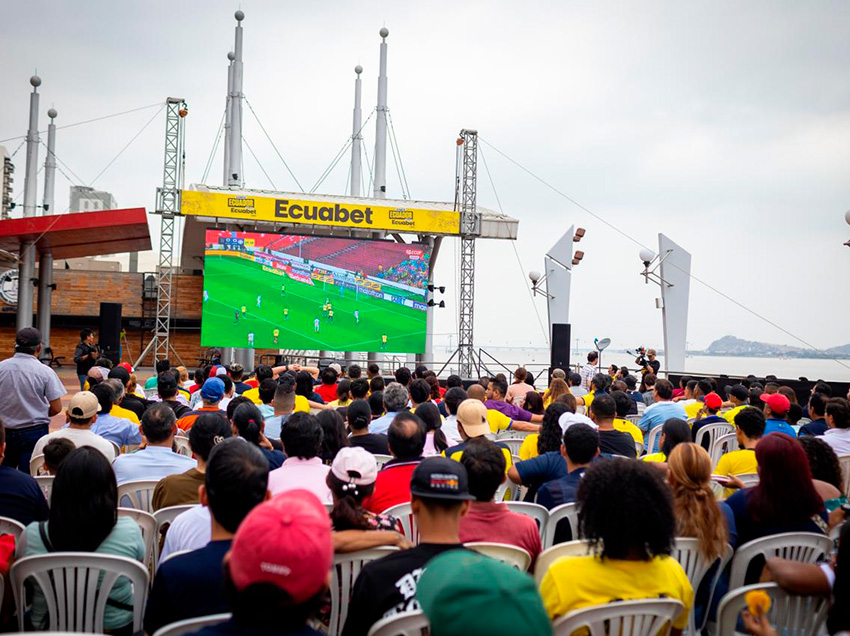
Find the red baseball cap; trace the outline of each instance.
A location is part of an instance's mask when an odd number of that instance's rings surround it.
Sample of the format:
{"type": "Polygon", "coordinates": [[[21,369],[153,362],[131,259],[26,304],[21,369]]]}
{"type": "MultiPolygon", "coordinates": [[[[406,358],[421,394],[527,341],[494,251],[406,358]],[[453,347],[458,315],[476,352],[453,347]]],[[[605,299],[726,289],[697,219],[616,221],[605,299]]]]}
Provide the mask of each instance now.
{"type": "Polygon", "coordinates": [[[716,392],[711,392],[704,397],[704,404],[708,407],[714,409],[718,409],[722,407],[723,402],[720,396],[716,392]]]}
{"type": "Polygon", "coordinates": [[[777,415],[784,415],[790,410],[790,401],[786,396],[780,393],[775,393],[771,394],[763,393],[759,398],[768,405],[773,413],[777,415]]]}
{"type": "Polygon", "coordinates": [[[283,493],[255,507],[240,524],[232,543],[229,561],[230,576],[238,591],[257,583],[270,583],[286,591],[296,603],[304,602],[315,595],[326,585],[333,558],[333,549],[330,520],[327,511],[316,495],[306,490],[291,490],[283,493]]]}
{"type": "Polygon", "coordinates": [[[132,367],[129,363],[121,363],[116,366],[126,369],[130,374],[131,372],[131,375],[134,371],[132,367]]]}

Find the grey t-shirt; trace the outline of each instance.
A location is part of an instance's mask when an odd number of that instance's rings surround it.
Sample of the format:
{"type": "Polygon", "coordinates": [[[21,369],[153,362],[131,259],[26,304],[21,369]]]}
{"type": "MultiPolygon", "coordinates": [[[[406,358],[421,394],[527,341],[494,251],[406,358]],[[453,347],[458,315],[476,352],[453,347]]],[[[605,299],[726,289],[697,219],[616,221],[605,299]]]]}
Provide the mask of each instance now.
{"type": "Polygon", "coordinates": [[[54,371],[37,360],[35,356],[16,352],[13,357],[0,362],[0,418],[7,429],[25,428],[36,425],[48,424],[50,420],[48,414],[50,401],[57,399],[66,394],[64,386],[54,371]]]}

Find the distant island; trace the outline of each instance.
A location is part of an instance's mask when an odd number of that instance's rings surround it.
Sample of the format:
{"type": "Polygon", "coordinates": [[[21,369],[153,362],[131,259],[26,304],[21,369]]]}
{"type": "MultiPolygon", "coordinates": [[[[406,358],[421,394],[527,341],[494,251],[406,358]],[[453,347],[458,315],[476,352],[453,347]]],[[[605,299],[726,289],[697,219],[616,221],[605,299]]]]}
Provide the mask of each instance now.
{"type": "Polygon", "coordinates": [[[703,351],[688,351],[689,355],[723,356],[738,357],[794,358],[828,359],[837,358],[845,359],[850,358],[850,344],[833,347],[826,349],[822,352],[807,348],[745,340],[733,336],[727,335],[713,342],[703,351]]]}

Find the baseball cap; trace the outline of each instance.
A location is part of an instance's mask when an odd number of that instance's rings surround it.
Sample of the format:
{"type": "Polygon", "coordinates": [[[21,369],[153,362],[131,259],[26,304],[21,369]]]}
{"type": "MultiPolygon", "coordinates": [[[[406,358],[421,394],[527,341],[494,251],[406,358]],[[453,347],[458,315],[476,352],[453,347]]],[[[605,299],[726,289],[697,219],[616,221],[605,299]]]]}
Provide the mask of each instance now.
{"type": "Polygon", "coordinates": [[[324,506],[315,494],[305,490],[290,490],[282,493],[254,508],[241,523],[232,542],[229,561],[230,578],[238,591],[252,584],[269,583],[287,592],[296,603],[301,603],[316,595],[326,584],[333,559],[330,519],[324,506]]]}
{"type": "Polygon", "coordinates": [[[761,400],[768,405],[773,413],[777,415],[785,415],[790,408],[790,401],[785,395],[778,393],[768,394],[764,393],[760,397],[761,400]]]}
{"type": "Polygon", "coordinates": [[[479,399],[466,399],[458,405],[457,420],[468,437],[480,437],[491,433],[490,427],[487,418],[487,408],[479,399]]]}
{"type": "Polygon", "coordinates": [[[417,585],[416,597],[431,626],[431,634],[438,636],[498,636],[520,634],[532,634],[543,636],[552,635],[552,626],[532,577],[507,564],[472,551],[452,550],[441,554],[430,560],[417,585]]]}
{"type": "Polygon", "coordinates": [[[340,364],[336,363],[332,363],[328,365],[328,368],[330,368],[334,370],[338,375],[342,375],[342,369],[340,364]]]}
{"type": "Polygon", "coordinates": [[[177,381],[173,374],[169,372],[163,372],[158,375],[157,380],[157,386],[158,390],[169,389],[177,389],[177,381]]]}
{"type": "Polygon", "coordinates": [[[350,483],[359,486],[369,485],[375,483],[377,475],[377,464],[374,456],[363,448],[351,446],[341,448],[334,459],[330,471],[339,479],[346,484],[350,483]]]}
{"type": "Polygon", "coordinates": [[[129,372],[130,374],[134,373],[133,366],[128,363],[123,363],[117,364],[117,368],[123,368],[129,372]]]}
{"type": "Polygon", "coordinates": [[[40,331],[33,327],[25,327],[18,331],[16,335],[15,342],[16,345],[22,347],[36,347],[41,343],[42,339],[40,331]]]}
{"type": "Polygon", "coordinates": [[[224,382],[216,377],[212,378],[208,378],[204,383],[201,389],[201,397],[209,401],[217,401],[221,400],[224,394],[224,382]]]}
{"type": "Polygon", "coordinates": [[[227,370],[222,366],[218,366],[220,367],[216,367],[214,375],[215,377],[227,375],[227,370]]]}
{"type": "Polygon", "coordinates": [[[563,370],[559,368],[554,368],[556,369],[553,369],[551,374],[553,378],[567,379],[566,378],[566,372],[563,370]]]}
{"type": "Polygon", "coordinates": [[[70,416],[77,419],[86,419],[90,418],[100,411],[100,406],[97,398],[91,391],[81,391],[72,396],[67,411],[70,416]]]}
{"type": "Polygon", "coordinates": [[[128,382],[130,378],[130,373],[127,369],[122,366],[117,366],[110,370],[108,374],[108,378],[113,379],[111,378],[119,379],[124,385],[128,382]]]}
{"type": "Polygon", "coordinates": [[[467,500],[472,501],[476,498],[469,494],[468,483],[468,476],[465,467],[458,462],[444,457],[431,457],[425,459],[418,464],[411,477],[411,495],[423,498],[463,501],[467,500]]]}
{"type": "Polygon", "coordinates": [[[726,388],[728,396],[733,396],[737,399],[742,401],[746,401],[749,397],[749,393],[748,388],[741,384],[737,384],[726,388]]]}
{"type": "Polygon", "coordinates": [[[722,407],[723,402],[720,396],[716,392],[711,392],[704,397],[704,404],[708,407],[714,409],[718,409],[722,407]]]}

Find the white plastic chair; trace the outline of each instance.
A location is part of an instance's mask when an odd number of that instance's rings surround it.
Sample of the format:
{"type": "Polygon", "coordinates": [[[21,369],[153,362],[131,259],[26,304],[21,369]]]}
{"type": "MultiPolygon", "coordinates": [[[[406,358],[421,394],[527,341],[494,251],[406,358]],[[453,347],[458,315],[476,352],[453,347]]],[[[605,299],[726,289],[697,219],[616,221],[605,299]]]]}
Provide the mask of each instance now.
{"type": "Polygon", "coordinates": [[[524,431],[508,430],[499,431],[496,435],[496,441],[503,441],[511,439],[516,439],[523,440],[531,433],[524,431]]]}
{"type": "Polygon", "coordinates": [[[831,553],[833,545],[829,537],[814,533],[795,532],[772,535],[748,542],[738,548],[732,561],[729,585],[731,591],[744,585],[746,573],[750,563],[755,558],[761,555],[765,558],[776,557],[806,563],[814,563],[819,559],[831,553]]]}
{"type": "Polygon", "coordinates": [[[555,536],[558,523],[563,520],[568,520],[570,527],[572,540],[577,540],[579,536],[578,509],[576,503],[568,503],[557,506],[549,511],[546,530],[543,536],[543,548],[546,549],[555,545],[555,536]]]}
{"type": "Polygon", "coordinates": [[[152,515],[155,520],[156,524],[155,538],[154,543],[155,569],[158,568],[160,547],[162,545],[169,526],[177,516],[187,511],[197,507],[197,504],[187,504],[183,505],[179,505],[163,508],[156,511],[152,515]]]}
{"type": "Polygon", "coordinates": [[[145,564],[149,567],[150,572],[154,572],[155,564],[155,542],[157,534],[156,531],[156,519],[149,513],[131,508],[126,508],[118,507],[118,517],[128,517],[132,519],[136,522],[140,529],[145,546],[145,564]]]}
{"type": "Polygon", "coordinates": [[[108,440],[113,447],[114,451],[114,458],[117,458],[121,453],[121,447],[115,442],[111,440],[108,440]]]}
{"type": "Polygon", "coordinates": [[[181,620],[164,626],[154,632],[153,636],[180,636],[193,633],[205,627],[219,624],[225,622],[233,616],[229,613],[223,613],[181,620]]]}
{"type": "Polygon", "coordinates": [[[188,438],[181,436],[174,436],[174,443],[177,453],[181,455],[186,456],[191,458],[193,453],[188,438]]]}
{"type": "Polygon", "coordinates": [[[737,445],[738,445],[736,433],[732,432],[720,436],[714,439],[711,447],[710,454],[712,466],[716,467],[722,455],[737,449],[737,445]]]}
{"type": "Polygon", "coordinates": [[[850,490],[850,456],[847,455],[838,457],[841,468],[843,480],[843,494],[847,494],[850,490]]]}
{"type": "MultiPolygon", "coordinates": [[[[708,572],[715,563],[719,562],[718,568],[715,572],[714,579],[709,586],[709,605],[717,581],[718,573],[723,571],[733,555],[733,548],[727,544],[723,554],[717,559],[710,561],[704,558],[699,549],[699,541],[695,538],[677,537],[671,556],[677,560],[685,572],[694,590],[698,590],[708,572]]],[[[692,607],[690,614],[687,633],[691,635],[698,634],[694,621],[694,612],[692,607]]],[[[707,619],[707,614],[703,621],[707,619]]]]}
{"type": "Polygon", "coordinates": [[[749,488],[758,485],[760,479],[758,473],[745,473],[735,476],[743,482],[746,488],[749,488]]]}
{"type": "Polygon", "coordinates": [[[421,636],[429,634],[430,629],[430,625],[428,620],[421,610],[406,612],[382,619],[374,624],[368,632],[368,636],[421,636]]]}
{"type": "Polygon", "coordinates": [[[16,544],[25,530],[25,526],[16,520],[6,517],[0,516],[0,535],[7,534],[14,536],[16,544]]]}
{"type": "MultiPolygon", "coordinates": [[[[625,419],[631,423],[637,426],[642,416],[640,413],[637,415],[626,415],[625,419]]],[[[638,405],[639,409],[640,412],[640,405],[638,405]]]]}
{"type": "Polygon", "coordinates": [[[557,560],[563,557],[588,556],[591,552],[589,543],[585,540],[577,540],[559,544],[544,550],[538,557],[535,566],[534,576],[538,589],[549,567],[557,560]]]}
{"type": "Polygon", "coordinates": [[[152,499],[153,491],[160,480],[133,480],[118,485],[118,498],[119,506],[126,507],[130,507],[150,513],[152,512],[152,499]]]}
{"type": "Polygon", "coordinates": [[[540,535],[542,541],[546,531],[549,517],[549,511],[543,506],[535,503],[516,501],[505,502],[509,510],[513,512],[523,514],[532,518],[537,522],[540,535]]]}
{"type": "Polygon", "coordinates": [[[527,571],[531,563],[532,559],[531,555],[525,550],[517,546],[508,544],[492,542],[466,542],[465,547],[497,560],[508,564],[523,572],[527,571]]]}
{"type": "Polygon", "coordinates": [[[148,571],[142,564],[129,558],[101,554],[70,552],[58,552],[23,558],[12,566],[10,573],[12,587],[16,603],[20,631],[24,631],[24,621],[26,605],[25,580],[33,578],[42,591],[47,609],[49,630],[94,633],[104,633],[104,615],[109,594],[120,577],[125,577],[130,580],[133,592],[133,633],[141,631],[149,581],[148,571]]]}
{"type": "Polygon", "coordinates": [[[684,606],[680,601],[668,599],[650,599],[612,602],[605,605],[576,610],[555,621],[553,625],[553,636],[569,636],[581,628],[589,636],[606,636],[611,633],[620,636],[657,636],[669,634],[670,623],[683,611],[684,606]]]}
{"type": "Polygon", "coordinates": [[[699,428],[695,442],[698,445],[702,446],[704,441],[708,440],[708,451],[712,449],[714,444],[717,439],[725,435],[735,433],[735,428],[731,425],[725,422],[718,422],[705,425],[699,428]]]}
{"type": "Polygon", "coordinates": [[[146,388],[144,389],[143,389],[145,400],[149,400],[157,396],[158,392],[158,388],[146,388]]]}
{"type": "Polygon", "coordinates": [[[419,543],[419,534],[417,522],[412,512],[411,504],[409,502],[395,505],[388,509],[383,511],[383,514],[391,515],[399,520],[402,526],[402,532],[407,539],[415,545],[419,543]]]}
{"type": "Polygon", "coordinates": [[[663,424],[659,424],[654,427],[649,431],[648,435],[645,434],[646,449],[646,453],[649,454],[653,453],[662,432],[663,424]]]}
{"type": "Polygon", "coordinates": [[[334,555],[330,590],[331,600],[331,611],[328,632],[329,636],[337,636],[341,633],[347,617],[348,608],[354,584],[364,565],[375,560],[397,551],[397,548],[385,547],[334,555]]]}
{"type": "Polygon", "coordinates": [[[771,597],[771,606],[767,614],[767,618],[778,634],[789,636],[807,636],[826,633],[824,624],[829,606],[829,599],[825,597],[791,595],[783,590],[776,583],[760,583],[734,589],[725,595],[719,605],[717,616],[718,634],[734,634],[739,615],[746,606],[745,596],[749,591],[762,590],[771,597]]]}
{"type": "Polygon", "coordinates": [[[511,455],[514,456],[514,455],[518,456],[520,448],[524,442],[524,438],[499,438],[495,441],[498,443],[506,445],[510,450],[511,455]]]}
{"type": "Polygon", "coordinates": [[[44,455],[42,454],[31,457],[30,464],[30,475],[34,477],[38,475],[41,469],[44,464],[44,455]]]}
{"type": "Polygon", "coordinates": [[[161,560],[157,565],[157,570],[163,564],[167,562],[173,558],[181,555],[188,554],[194,550],[179,550],[169,553],[164,557],[161,560]]]}
{"type": "Polygon", "coordinates": [[[375,454],[374,457],[376,461],[379,472],[387,462],[394,458],[390,455],[380,454],[375,454]]]}
{"type": "Polygon", "coordinates": [[[53,483],[55,476],[53,475],[38,475],[34,477],[34,478],[47,499],[48,505],[50,505],[53,483]]]}

